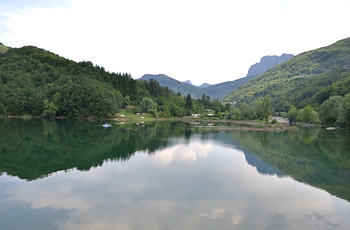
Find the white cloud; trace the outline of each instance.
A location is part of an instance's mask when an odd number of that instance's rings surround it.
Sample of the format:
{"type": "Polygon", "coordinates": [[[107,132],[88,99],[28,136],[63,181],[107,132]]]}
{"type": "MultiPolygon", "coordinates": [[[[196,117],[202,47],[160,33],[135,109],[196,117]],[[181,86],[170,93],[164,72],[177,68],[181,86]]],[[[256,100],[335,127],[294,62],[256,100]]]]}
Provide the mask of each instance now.
{"type": "Polygon", "coordinates": [[[215,1],[162,1],[158,0],[142,1],[112,1],[72,0],[70,6],[47,8],[27,8],[11,11],[1,8],[3,13],[7,18],[4,23],[6,31],[0,34],[0,41],[9,46],[16,47],[31,44],[51,51],[76,61],[89,60],[113,72],[130,72],[136,79],[147,73],[155,74],[162,73],[183,81],[188,79],[197,85],[204,82],[215,83],[232,80],[245,76],[249,67],[265,55],[280,55],[285,52],[294,54],[328,45],[336,41],[350,36],[350,32],[346,29],[350,20],[350,10],[349,3],[343,0],[311,1],[278,0],[260,1],[254,0],[241,2],[225,0],[215,1]]]}

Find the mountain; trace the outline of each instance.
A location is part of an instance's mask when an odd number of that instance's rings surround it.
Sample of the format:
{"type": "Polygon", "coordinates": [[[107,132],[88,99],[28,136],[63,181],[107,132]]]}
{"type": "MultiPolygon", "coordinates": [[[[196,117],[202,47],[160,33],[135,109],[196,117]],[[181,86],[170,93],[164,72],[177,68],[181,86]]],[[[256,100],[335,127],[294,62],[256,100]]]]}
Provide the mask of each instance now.
{"type": "Polygon", "coordinates": [[[176,80],[163,74],[155,75],[146,74],[139,79],[148,81],[152,78],[158,81],[161,86],[167,87],[176,93],[179,92],[183,95],[190,94],[195,98],[201,98],[203,94],[209,95],[211,99],[215,99],[222,100],[229,94],[242,85],[246,83],[261,73],[287,60],[294,56],[291,54],[283,54],[280,56],[265,56],[261,58],[260,62],[255,64],[251,66],[246,77],[238,79],[233,81],[229,81],[213,85],[208,84],[204,83],[200,86],[196,86],[192,84],[189,80],[182,82],[176,80]]]}
{"type": "Polygon", "coordinates": [[[196,87],[200,89],[204,89],[213,85],[207,83],[203,83],[202,85],[196,87]]]}
{"type": "Polygon", "coordinates": [[[248,71],[247,77],[252,76],[257,76],[263,73],[269,69],[276,66],[277,65],[286,61],[293,57],[295,55],[289,54],[285,54],[285,53],[280,56],[275,55],[271,56],[270,55],[262,57],[259,63],[257,63],[251,66],[248,71]]]}
{"type": "Polygon", "coordinates": [[[149,81],[151,79],[158,81],[161,86],[167,87],[175,93],[180,93],[181,95],[185,95],[189,94],[194,98],[201,98],[204,93],[202,90],[191,84],[183,82],[181,82],[163,74],[151,75],[153,74],[144,74],[139,80],[149,81]]]}
{"type": "Polygon", "coordinates": [[[207,95],[212,95],[213,98],[211,99],[217,99],[221,100],[226,96],[239,87],[255,77],[256,76],[250,76],[242,78],[232,81],[225,82],[213,85],[210,86],[202,90],[205,91],[207,95]]]}
{"type": "Polygon", "coordinates": [[[310,103],[315,109],[332,95],[338,95],[343,96],[350,91],[350,67],[349,63],[350,57],[350,37],[339,41],[331,45],[302,53],[268,70],[240,87],[224,99],[228,101],[246,102],[249,103],[266,95],[270,95],[273,108],[277,111],[283,111],[292,104],[300,108],[310,103]]]}

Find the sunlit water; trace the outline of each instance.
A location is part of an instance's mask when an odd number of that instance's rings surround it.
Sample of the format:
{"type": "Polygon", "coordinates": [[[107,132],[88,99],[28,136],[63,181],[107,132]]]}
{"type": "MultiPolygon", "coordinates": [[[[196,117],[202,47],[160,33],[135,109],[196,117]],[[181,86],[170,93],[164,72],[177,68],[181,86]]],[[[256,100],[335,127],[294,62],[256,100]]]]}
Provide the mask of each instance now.
{"type": "MultiPolygon", "coordinates": [[[[97,124],[85,122],[47,121],[2,121],[1,125],[0,159],[14,163],[1,164],[0,189],[0,229],[350,229],[350,204],[347,196],[340,197],[343,193],[350,192],[348,175],[350,170],[346,165],[325,165],[313,157],[318,154],[323,158],[322,151],[314,153],[309,151],[304,158],[292,157],[304,164],[309,164],[310,172],[292,175],[294,162],[282,167],[283,161],[274,165],[261,159],[271,159],[264,155],[284,149],[274,149],[274,143],[287,142],[286,135],[274,133],[263,134],[255,132],[233,131],[228,132],[198,131],[186,124],[138,126],[134,124],[128,126],[114,125],[108,129],[104,129],[97,124]],[[344,175],[344,179],[336,178],[332,185],[323,176],[314,173],[321,167],[329,167],[330,172],[344,175]],[[17,125],[18,128],[8,129],[10,125],[17,125]],[[41,134],[43,138],[29,138],[41,134]],[[261,149],[261,155],[257,154],[255,149],[261,149]],[[255,146],[249,148],[249,140],[255,146]],[[75,152],[70,152],[70,143],[75,152]],[[10,142],[15,139],[23,143],[10,142]],[[88,134],[86,129],[94,129],[88,134]],[[70,137],[71,141],[63,140],[70,137]],[[180,127],[177,131],[174,127],[180,127]]],[[[316,138],[301,142],[308,146],[312,146],[314,141],[320,140],[316,138]]],[[[299,141],[298,137],[294,137],[294,142],[299,141]]],[[[282,157],[277,154],[274,158],[282,157]]]]}

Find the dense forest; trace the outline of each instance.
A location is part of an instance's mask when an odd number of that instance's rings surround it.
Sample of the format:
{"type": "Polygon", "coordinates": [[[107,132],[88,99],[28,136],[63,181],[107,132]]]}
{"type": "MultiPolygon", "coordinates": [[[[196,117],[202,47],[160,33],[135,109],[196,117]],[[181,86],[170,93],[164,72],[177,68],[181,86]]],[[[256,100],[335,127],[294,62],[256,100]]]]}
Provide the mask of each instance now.
{"type": "Polygon", "coordinates": [[[217,112],[224,111],[221,103],[212,101],[207,96],[203,95],[204,100],[195,100],[189,95],[176,94],[166,87],[161,87],[158,82],[152,79],[145,81],[134,80],[129,73],[110,73],[103,68],[89,61],[75,62],[64,58],[45,50],[30,46],[19,48],[7,48],[2,45],[0,56],[0,115],[11,116],[21,116],[26,115],[51,117],[55,116],[74,117],[89,117],[102,118],[114,117],[119,110],[128,106],[133,107],[135,112],[150,112],[159,117],[183,116],[193,113],[202,113],[207,109],[215,108],[217,112]]]}

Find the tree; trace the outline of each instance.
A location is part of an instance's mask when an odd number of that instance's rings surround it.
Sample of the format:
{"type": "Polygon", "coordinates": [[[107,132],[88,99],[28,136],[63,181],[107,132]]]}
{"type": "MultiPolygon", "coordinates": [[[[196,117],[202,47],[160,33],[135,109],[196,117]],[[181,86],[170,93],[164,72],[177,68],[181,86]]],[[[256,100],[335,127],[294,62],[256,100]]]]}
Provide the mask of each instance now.
{"type": "Polygon", "coordinates": [[[263,114],[262,118],[267,121],[268,120],[270,115],[272,111],[271,100],[269,95],[266,95],[263,99],[263,114]]]}
{"type": "Polygon", "coordinates": [[[296,120],[298,113],[298,112],[295,106],[294,105],[289,109],[288,114],[287,116],[290,124],[296,121],[296,120]]]}
{"type": "Polygon", "coordinates": [[[243,102],[240,107],[240,112],[244,119],[249,119],[251,116],[251,109],[249,105],[247,103],[243,102]]]}
{"type": "Polygon", "coordinates": [[[147,97],[144,97],[141,102],[140,105],[140,106],[142,110],[142,112],[147,112],[151,109],[153,109],[155,104],[154,104],[153,100],[147,97]]]}
{"type": "Polygon", "coordinates": [[[313,108],[310,108],[312,107],[308,105],[304,107],[302,118],[303,122],[307,123],[311,123],[312,118],[311,115],[311,114],[313,110],[313,108]]]}
{"type": "Polygon", "coordinates": [[[311,106],[307,105],[308,106],[305,106],[303,110],[299,111],[299,113],[297,117],[297,120],[301,121],[305,123],[320,123],[318,116],[318,114],[311,106]]]}
{"type": "MultiPolygon", "coordinates": [[[[193,105],[192,98],[190,94],[187,94],[186,99],[185,97],[186,107],[188,112],[187,113],[193,109],[193,105]]],[[[188,115],[190,115],[189,113],[188,115]]]]}
{"type": "Polygon", "coordinates": [[[338,122],[336,121],[339,120],[339,116],[341,109],[342,104],[342,100],[343,100],[341,96],[332,96],[327,100],[323,102],[320,108],[319,117],[320,121],[324,124],[328,125],[332,125],[338,122]]]}
{"type": "Polygon", "coordinates": [[[344,124],[347,126],[350,126],[350,94],[348,94],[344,96],[342,102],[341,110],[339,114],[339,123],[344,124]]]}
{"type": "Polygon", "coordinates": [[[263,119],[264,111],[264,106],[262,101],[260,100],[256,100],[254,103],[255,110],[256,116],[257,114],[258,119],[263,119]]]}
{"type": "Polygon", "coordinates": [[[44,110],[42,115],[45,116],[55,116],[58,109],[57,108],[54,104],[53,102],[49,102],[48,100],[44,100],[44,110]]]}
{"type": "Polygon", "coordinates": [[[341,117],[343,121],[344,124],[345,122],[345,125],[350,126],[350,94],[348,94],[344,96],[343,101],[341,116],[341,117]]]}
{"type": "Polygon", "coordinates": [[[238,110],[235,106],[231,105],[230,108],[229,112],[230,118],[234,120],[238,120],[240,118],[241,114],[240,115],[240,110],[238,110]]]}
{"type": "Polygon", "coordinates": [[[126,108],[130,105],[131,99],[130,101],[130,96],[125,96],[124,101],[124,105],[126,108]]]}
{"type": "Polygon", "coordinates": [[[155,118],[157,118],[158,117],[157,110],[155,109],[149,109],[149,113],[155,118]]]}

